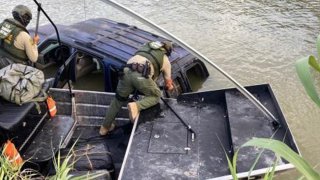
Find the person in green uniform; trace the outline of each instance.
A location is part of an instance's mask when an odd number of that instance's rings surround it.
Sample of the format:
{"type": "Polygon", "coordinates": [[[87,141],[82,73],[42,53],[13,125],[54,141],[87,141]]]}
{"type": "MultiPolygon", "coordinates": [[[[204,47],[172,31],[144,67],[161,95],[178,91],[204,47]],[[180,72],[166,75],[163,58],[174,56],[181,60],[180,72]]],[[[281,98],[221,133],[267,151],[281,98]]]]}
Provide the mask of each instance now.
{"type": "Polygon", "coordinates": [[[14,63],[31,64],[31,62],[36,62],[38,58],[38,49],[37,45],[39,41],[39,36],[31,37],[26,27],[29,23],[32,18],[32,14],[30,10],[27,6],[21,5],[17,5],[12,11],[13,18],[5,19],[0,25],[0,69],[10,64],[14,63]]]}
{"type": "Polygon", "coordinates": [[[168,56],[170,56],[173,47],[171,42],[167,41],[162,42],[149,42],[144,45],[137,51],[133,57],[129,59],[125,68],[123,77],[119,80],[118,85],[116,91],[116,96],[112,101],[110,106],[106,114],[105,119],[99,131],[100,135],[105,135],[111,131],[115,128],[115,118],[122,106],[128,99],[129,96],[135,89],[144,94],[144,98],[138,101],[128,103],[129,117],[132,123],[135,121],[140,111],[148,108],[155,105],[159,102],[161,96],[161,92],[159,88],[156,83],[156,81],[162,71],[165,82],[165,86],[166,90],[171,91],[174,89],[173,82],[171,78],[171,65],[168,56]]]}

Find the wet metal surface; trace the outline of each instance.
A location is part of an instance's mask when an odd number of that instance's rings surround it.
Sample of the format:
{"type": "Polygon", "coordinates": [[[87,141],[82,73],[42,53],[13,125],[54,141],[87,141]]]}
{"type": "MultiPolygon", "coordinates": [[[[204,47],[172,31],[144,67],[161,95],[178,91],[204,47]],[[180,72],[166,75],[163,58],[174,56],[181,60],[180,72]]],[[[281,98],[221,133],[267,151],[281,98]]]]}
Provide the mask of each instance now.
{"type": "MultiPolygon", "coordinates": [[[[139,120],[141,121],[135,133],[124,171],[123,179],[168,179],[172,178],[177,179],[203,179],[219,177],[230,174],[226,155],[232,158],[234,152],[240,147],[242,143],[247,141],[254,137],[268,138],[272,138],[283,141],[296,151],[296,146],[290,138],[291,134],[278,108],[277,103],[273,97],[268,85],[260,85],[249,88],[249,90],[257,95],[263,103],[268,103],[271,111],[276,114],[282,126],[279,130],[271,125],[270,121],[247,100],[234,89],[221,90],[198,93],[192,93],[184,95],[177,100],[173,99],[165,99],[175,112],[193,128],[197,135],[194,142],[191,141],[190,133],[188,131],[188,136],[185,135],[186,129],[177,117],[165,103],[160,104],[161,113],[153,116],[144,116],[143,111],[139,120]],[[184,143],[188,145],[184,150],[182,148],[184,143]],[[183,150],[187,151],[182,154],[183,150]]],[[[240,149],[237,166],[238,172],[248,172],[254,161],[259,154],[261,150],[254,148],[240,149]]],[[[258,163],[255,169],[260,169],[269,167],[274,161],[275,156],[272,152],[267,151],[262,154],[258,163]]],[[[278,164],[285,164],[288,162],[280,161],[278,164]]]]}
{"type": "Polygon", "coordinates": [[[180,123],[154,123],[151,135],[148,151],[150,153],[174,153],[185,154],[186,152],[185,148],[188,146],[187,137],[188,130],[180,123]]]}
{"type": "Polygon", "coordinates": [[[53,154],[57,152],[60,146],[60,144],[65,138],[67,134],[70,130],[74,122],[74,121],[71,117],[67,116],[55,116],[52,120],[48,120],[37,136],[32,142],[31,144],[23,155],[24,159],[29,159],[34,162],[42,162],[49,161],[52,157],[53,154]]]}
{"type": "MultiPolygon", "coordinates": [[[[248,141],[253,137],[269,138],[273,136],[274,128],[270,120],[245,97],[240,93],[236,91],[226,92],[226,101],[227,101],[230,126],[232,137],[232,143],[235,149],[240,149],[241,145],[248,141]]],[[[276,156],[272,152],[267,150],[263,152],[259,149],[252,147],[245,147],[239,151],[237,167],[239,172],[245,172],[249,170],[254,162],[261,152],[262,153],[254,169],[259,169],[265,167],[271,167],[276,159],[276,156]]]]}

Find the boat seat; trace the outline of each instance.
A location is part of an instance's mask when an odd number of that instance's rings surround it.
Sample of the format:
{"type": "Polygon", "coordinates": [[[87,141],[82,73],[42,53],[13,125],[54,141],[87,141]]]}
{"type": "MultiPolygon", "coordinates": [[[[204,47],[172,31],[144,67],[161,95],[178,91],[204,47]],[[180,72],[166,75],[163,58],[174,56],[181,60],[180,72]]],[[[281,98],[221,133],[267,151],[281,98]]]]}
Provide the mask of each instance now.
{"type": "Polygon", "coordinates": [[[76,79],[78,79],[88,74],[96,69],[96,65],[91,56],[86,55],[82,55],[82,56],[77,57],[76,70],[76,79]]]}
{"type": "MultiPolygon", "coordinates": [[[[2,98],[0,98],[0,117],[1,115],[0,122],[0,130],[7,131],[13,131],[17,125],[21,123],[29,112],[35,107],[35,103],[31,102],[20,105],[7,101],[2,98]]],[[[43,86],[43,88],[46,92],[51,87],[53,79],[49,79],[47,80],[46,80],[43,86]]],[[[39,96],[41,95],[40,93],[39,96]]]]}
{"type": "Polygon", "coordinates": [[[1,119],[0,120],[0,125],[1,129],[8,131],[9,131],[13,130],[15,126],[21,122],[28,113],[35,105],[34,103],[27,103],[20,106],[16,104],[6,101],[5,100],[1,98],[0,101],[1,105],[0,112],[1,119]]]}

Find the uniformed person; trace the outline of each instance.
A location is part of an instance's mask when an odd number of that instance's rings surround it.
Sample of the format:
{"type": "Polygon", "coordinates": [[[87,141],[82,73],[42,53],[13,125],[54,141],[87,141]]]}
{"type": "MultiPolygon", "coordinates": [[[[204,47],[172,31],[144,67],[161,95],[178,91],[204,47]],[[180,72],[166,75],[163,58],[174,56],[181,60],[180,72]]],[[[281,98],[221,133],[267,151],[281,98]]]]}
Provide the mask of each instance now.
{"type": "Polygon", "coordinates": [[[112,100],[111,105],[108,110],[104,121],[99,131],[100,135],[105,135],[114,129],[115,125],[114,121],[117,114],[122,107],[123,103],[127,101],[129,96],[134,90],[138,90],[140,92],[144,94],[144,99],[137,101],[128,103],[129,117],[132,123],[137,117],[140,111],[148,108],[155,105],[159,102],[161,96],[161,92],[155,81],[162,71],[165,82],[166,89],[171,92],[174,88],[173,83],[171,77],[171,65],[168,58],[172,51],[172,43],[167,41],[163,42],[150,42],[141,47],[132,58],[129,59],[125,68],[123,77],[119,80],[118,85],[116,91],[116,97],[112,100]]]}
{"type": "Polygon", "coordinates": [[[17,5],[12,11],[13,18],[5,19],[0,25],[0,69],[10,64],[14,63],[31,64],[31,62],[36,62],[38,58],[38,52],[37,45],[39,41],[39,36],[36,36],[32,39],[26,27],[32,18],[32,14],[29,8],[23,5],[17,5]]]}

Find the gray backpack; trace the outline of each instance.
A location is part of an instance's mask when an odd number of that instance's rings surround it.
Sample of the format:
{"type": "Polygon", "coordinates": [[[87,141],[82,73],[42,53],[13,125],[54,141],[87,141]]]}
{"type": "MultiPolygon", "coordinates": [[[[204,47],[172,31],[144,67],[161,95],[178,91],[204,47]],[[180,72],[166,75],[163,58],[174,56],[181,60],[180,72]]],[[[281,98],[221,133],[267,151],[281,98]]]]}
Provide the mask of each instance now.
{"type": "Polygon", "coordinates": [[[0,96],[9,101],[20,105],[27,102],[45,100],[46,97],[39,98],[37,97],[40,93],[42,89],[42,86],[44,82],[44,75],[42,71],[30,66],[28,66],[21,64],[12,64],[5,67],[0,70],[0,96]]]}

